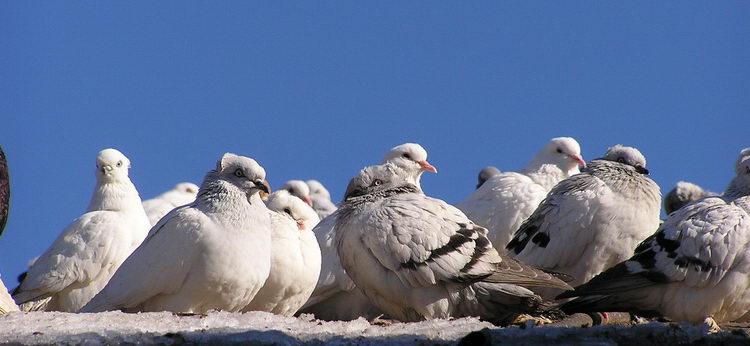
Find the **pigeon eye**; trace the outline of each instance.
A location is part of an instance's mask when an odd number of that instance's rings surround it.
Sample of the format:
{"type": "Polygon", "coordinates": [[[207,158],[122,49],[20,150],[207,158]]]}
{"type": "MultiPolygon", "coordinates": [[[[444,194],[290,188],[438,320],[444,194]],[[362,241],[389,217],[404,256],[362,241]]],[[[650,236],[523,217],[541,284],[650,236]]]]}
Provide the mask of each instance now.
{"type": "Polygon", "coordinates": [[[411,158],[410,154],[406,153],[405,152],[402,156],[407,159],[411,159],[411,158]]]}
{"type": "Polygon", "coordinates": [[[284,208],[283,211],[289,215],[291,216],[291,212],[290,208],[284,208]]]}
{"type": "Polygon", "coordinates": [[[121,167],[122,165],[122,161],[118,161],[116,165],[117,167],[121,167]]]}
{"type": "Polygon", "coordinates": [[[621,163],[625,163],[625,159],[622,157],[618,157],[616,161],[621,163]]]}
{"type": "Polygon", "coordinates": [[[558,153],[562,153],[562,150],[559,148],[557,148],[556,151],[558,153]]]}
{"type": "Polygon", "coordinates": [[[290,189],[287,191],[291,194],[294,194],[295,193],[294,189],[290,189]]]}
{"type": "Polygon", "coordinates": [[[378,186],[382,184],[382,181],[378,179],[376,179],[373,181],[373,185],[376,186],[378,186]]]}
{"type": "Polygon", "coordinates": [[[245,176],[244,172],[240,169],[236,169],[234,172],[234,175],[237,177],[243,177],[245,176]]]}

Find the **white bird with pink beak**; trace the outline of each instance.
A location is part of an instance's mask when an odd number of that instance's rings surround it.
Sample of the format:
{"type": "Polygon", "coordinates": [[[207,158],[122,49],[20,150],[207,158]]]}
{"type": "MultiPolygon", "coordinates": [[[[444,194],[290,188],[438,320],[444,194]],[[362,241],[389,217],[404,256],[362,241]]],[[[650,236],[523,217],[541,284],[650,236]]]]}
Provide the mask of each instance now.
{"type": "Polygon", "coordinates": [[[518,172],[505,172],[492,176],[473,193],[463,201],[456,205],[468,217],[477,224],[486,227],[489,231],[489,237],[496,249],[503,249],[510,242],[514,233],[525,219],[531,215],[550,190],[560,181],[580,172],[579,166],[586,167],[579,143],[571,137],[557,137],[550,140],[536,155],[528,165],[518,172]]]}
{"type": "Polygon", "coordinates": [[[313,205],[312,201],[310,197],[310,191],[309,187],[305,181],[299,180],[291,180],[287,181],[281,189],[286,191],[290,194],[299,198],[307,204],[312,207],[313,205]]]}
{"type": "Polygon", "coordinates": [[[321,253],[315,235],[312,230],[319,221],[317,214],[312,208],[300,199],[292,195],[287,190],[279,190],[270,195],[266,203],[270,211],[272,233],[271,234],[271,265],[268,279],[249,305],[241,311],[265,311],[285,316],[292,316],[308,300],[316,285],[321,267],[321,253]]]}

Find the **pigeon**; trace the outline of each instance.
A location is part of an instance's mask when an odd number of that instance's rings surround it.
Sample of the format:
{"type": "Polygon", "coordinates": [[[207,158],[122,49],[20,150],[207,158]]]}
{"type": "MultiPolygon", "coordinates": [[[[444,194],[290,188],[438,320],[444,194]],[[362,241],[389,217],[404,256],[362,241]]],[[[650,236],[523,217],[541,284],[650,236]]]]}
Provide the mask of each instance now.
{"type": "Polygon", "coordinates": [[[310,190],[308,186],[304,181],[300,180],[291,180],[286,182],[282,189],[288,191],[290,194],[299,198],[312,207],[313,205],[312,201],[310,198],[310,190]]]}
{"type": "MultiPolygon", "coordinates": [[[[356,286],[343,269],[336,251],[335,240],[336,232],[335,227],[337,215],[335,212],[321,220],[314,230],[322,253],[322,260],[320,276],[316,287],[311,297],[300,311],[314,314],[318,319],[329,320],[351,320],[363,317],[371,320],[383,314],[356,286]]],[[[391,162],[409,174],[407,180],[421,190],[420,183],[421,176],[424,171],[436,173],[437,169],[427,161],[427,152],[421,145],[414,143],[404,143],[390,149],[384,156],[382,163],[391,162]]]]}
{"type": "Polygon", "coordinates": [[[524,264],[497,252],[488,240],[486,229],[473,223],[459,210],[441,200],[425,196],[418,187],[408,182],[407,173],[392,163],[364,168],[349,184],[345,197],[338,210],[336,242],[341,264],[354,282],[374,304],[391,317],[406,322],[443,318],[474,316],[499,324],[506,324],[522,313],[541,314],[547,307],[546,302],[524,286],[538,286],[571,289],[566,283],[552,275],[524,264]]]}
{"type": "Polygon", "coordinates": [[[195,200],[199,188],[194,183],[184,182],[178,184],[172,189],[154,198],[144,201],[143,202],[143,206],[152,226],[156,224],[163,216],[176,207],[187,204],[195,200]]]}
{"type": "Polygon", "coordinates": [[[476,186],[476,189],[478,189],[491,177],[502,173],[499,169],[493,166],[487,166],[482,169],[479,173],[478,178],[478,182],[476,186]]]}
{"type": "Polygon", "coordinates": [[[312,206],[318,215],[320,219],[324,218],[332,213],[337,209],[335,205],[331,200],[330,193],[319,181],[315,180],[307,180],[306,183],[310,191],[310,198],[312,202],[312,206]]]}
{"type": "Polygon", "coordinates": [[[683,181],[680,181],[676,184],[675,188],[668,192],[664,198],[664,205],[665,213],[668,215],[693,201],[716,194],[710,191],[705,190],[701,187],[692,183],[683,181]]]}
{"type": "Polygon", "coordinates": [[[249,305],[241,311],[265,311],[285,316],[292,316],[308,299],[316,286],[321,266],[321,253],[315,235],[312,231],[313,227],[319,222],[319,218],[313,209],[298,198],[289,194],[287,190],[280,190],[270,195],[266,205],[270,209],[272,230],[271,241],[271,262],[270,273],[266,282],[249,305]]]}
{"type": "Polygon", "coordinates": [[[150,227],[138,193],[128,176],[131,161],[117,149],[104,149],[96,157],[96,185],[86,213],[72,222],[43,254],[34,263],[18,288],[14,290],[13,297],[24,311],[35,310],[48,310],[70,312],[76,312],[82,307],[104,287],[121,264],[142,241],[146,236],[150,227]]]}
{"type": "Polygon", "coordinates": [[[0,278],[0,315],[10,312],[19,311],[19,309],[15,302],[12,298],[4,284],[0,278]]]}
{"type": "Polygon", "coordinates": [[[748,320],[750,308],[750,254],[747,250],[750,245],[750,157],[739,163],[738,173],[722,196],[709,196],[689,204],[670,214],[657,231],[637,247],[633,256],[600,274],[574,291],[564,293],[560,298],[579,297],[563,305],[565,311],[608,311],[655,312],[675,321],[694,323],[705,323],[715,327],[717,322],[748,320]]]}
{"type": "Polygon", "coordinates": [[[97,312],[120,309],[125,312],[168,311],[179,313],[204,314],[211,310],[238,311],[250,303],[268,277],[270,268],[271,224],[269,212],[257,192],[267,190],[264,184],[265,170],[253,159],[226,152],[217,163],[216,168],[207,173],[195,201],[172,210],[153,227],[144,241],[122,265],[103,290],[79,311],[84,312],[97,312]]]}
{"type": "Polygon", "coordinates": [[[630,257],[635,247],[658,228],[661,196],[658,185],[647,177],[646,161],[643,155],[635,148],[616,145],[608,149],[603,158],[591,161],[583,172],[566,179],[556,185],[533,213],[520,227],[507,247],[510,255],[526,264],[572,276],[571,286],[576,286],[585,282],[602,271],[630,257]]]}
{"type": "Polygon", "coordinates": [[[456,206],[466,214],[471,220],[480,225],[486,226],[490,233],[489,237],[496,249],[504,249],[512,238],[514,233],[525,219],[530,216],[552,187],[560,181],[573,175],[579,173],[579,165],[585,167],[579,144],[575,139],[568,137],[559,137],[552,139],[542,148],[525,168],[518,172],[506,172],[491,177],[472,194],[456,206]]]}
{"type": "Polygon", "coordinates": [[[8,165],[5,154],[0,145],[0,234],[1,236],[6,225],[8,219],[10,199],[10,183],[9,178],[8,165]]]}

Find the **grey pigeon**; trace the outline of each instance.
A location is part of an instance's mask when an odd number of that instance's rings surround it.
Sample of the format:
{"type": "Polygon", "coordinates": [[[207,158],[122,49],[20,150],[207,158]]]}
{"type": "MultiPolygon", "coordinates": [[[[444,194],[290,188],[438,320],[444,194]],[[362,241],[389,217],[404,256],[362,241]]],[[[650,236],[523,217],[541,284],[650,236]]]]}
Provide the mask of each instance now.
{"type": "Polygon", "coordinates": [[[750,309],[750,248],[750,158],[746,158],[738,165],[737,174],[722,196],[710,196],[692,203],[672,213],[656,232],[637,247],[634,255],[627,260],[600,274],[574,291],[563,294],[560,298],[579,297],[563,306],[566,311],[609,311],[656,312],[673,320],[695,323],[706,323],[715,327],[715,322],[747,320],[750,309]]]}
{"type": "Polygon", "coordinates": [[[630,257],[636,246],[653,232],[659,226],[660,201],[661,197],[658,185],[647,177],[646,161],[643,155],[635,148],[616,145],[608,150],[603,158],[591,161],[583,172],[566,179],[556,185],[533,213],[520,227],[507,247],[510,255],[523,262],[541,268],[574,276],[571,285],[575,286],[584,283],[599,273],[630,257]]]}
{"type": "MultiPolygon", "coordinates": [[[[343,269],[336,251],[335,240],[336,231],[335,227],[337,215],[336,212],[323,219],[314,230],[320,246],[322,257],[321,271],[317,286],[311,297],[300,311],[314,314],[318,319],[331,320],[352,320],[361,317],[372,319],[382,314],[356,286],[343,269]]],[[[427,161],[427,152],[421,145],[414,143],[404,143],[390,149],[383,157],[383,163],[391,162],[406,172],[408,181],[419,188],[422,173],[426,171],[436,173],[437,169],[427,161]]]]}
{"type": "Polygon", "coordinates": [[[683,181],[679,181],[672,190],[669,191],[664,198],[664,205],[665,213],[668,215],[675,211],[692,202],[708,196],[717,195],[717,194],[707,190],[705,190],[701,187],[692,183],[683,181]]]}
{"type": "Polygon", "coordinates": [[[157,223],[143,242],[122,265],[101,292],[82,308],[80,312],[97,312],[109,310],[122,310],[127,312],[148,311],[168,311],[182,313],[205,313],[211,310],[238,311],[250,303],[269,275],[271,239],[270,213],[257,192],[268,190],[264,184],[265,170],[253,159],[228,153],[219,160],[215,169],[208,172],[194,202],[174,209],[157,223]]]}
{"type": "Polygon", "coordinates": [[[338,210],[336,242],[341,263],[353,281],[373,303],[391,317],[401,321],[418,321],[428,319],[470,316],[477,316],[495,323],[508,323],[521,313],[540,313],[546,308],[542,299],[523,286],[545,286],[568,289],[568,285],[550,274],[530,267],[497,252],[486,237],[487,230],[473,223],[459,210],[443,201],[425,196],[418,187],[408,182],[407,174],[392,163],[364,168],[349,184],[345,199],[338,210]]]}
{"type": "Polygon", "coordinates": [[[476,189],[478,189],[491,177],[502,173],[499,169],[493,166],[486,166],[479,172],[478,177],[478,182],[476,186],[476,189]]]}
{"type": "Polygon", "coordinates": [[[96,176],[97,182],[87,212],[68,225],[53,243],[35,262],[28,271],[20,286],[14,290],[13,297],[23,310],[50,310],[70,312],[76,312],[98,293],[110,279],[120,265],[143,240],[146,236],[150,227],[138,193],[128,176],[130,165],[129,159],[116,149],[104,149],[96,157],[96,176]]]}

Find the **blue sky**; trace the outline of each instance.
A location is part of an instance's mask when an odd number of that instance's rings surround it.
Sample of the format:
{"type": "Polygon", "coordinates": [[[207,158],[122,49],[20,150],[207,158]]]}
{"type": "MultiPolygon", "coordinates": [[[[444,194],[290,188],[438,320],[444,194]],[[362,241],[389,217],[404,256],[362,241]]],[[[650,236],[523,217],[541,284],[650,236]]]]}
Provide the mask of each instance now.
{"type": "Polygon", "coordinates": [[[478,170],[489,163],[505,170],[519,169],[553,136],[572,136],[580,141],[586,161],[601,156],[608,147],[617,143],[638,147],[647,158],[651,175],[665,193],[681,179],[721,192],[732,177],[734,161],[740,149],[748,146],[750,98],[750,3],[673,1],[651,2],[381,2],[368,4],[346,1],[304,2],[66,2],[1,2],[0,11],[0,113],[4,123],[0,141],[9,159],[12,188],[11,215],[1,240],[0,273],[10,288],[28,260],[42,253],[67,224],[84,212],[94,187],[94,159],[99,150],[114,146],[132,160],[131,178],[144,198],[150,198],[185,180],[198,183],[225,151],[253,157],[263,165],[274,188],[293,178],[321,180],[338,202],[349,179],[362,167],[379,162],[387,148],[406,142],[419,142],[440,173],[422,178],[426,194],[456,203],[472,192],[478,170]]]}

